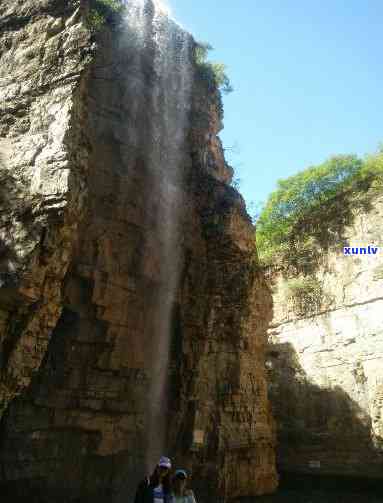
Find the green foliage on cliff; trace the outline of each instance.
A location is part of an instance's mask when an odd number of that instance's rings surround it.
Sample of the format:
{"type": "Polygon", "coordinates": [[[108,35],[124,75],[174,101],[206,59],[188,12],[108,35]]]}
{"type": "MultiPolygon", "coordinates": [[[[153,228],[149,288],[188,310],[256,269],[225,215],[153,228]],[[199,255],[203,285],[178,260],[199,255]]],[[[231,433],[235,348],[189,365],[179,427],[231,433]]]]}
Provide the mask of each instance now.
{"type": "Polygon", "coordinates": [[[294,267],[296,271],[307,273],[323,250],[334,244],[342,246],[342,232],[345,226],[351,223],[355,212],[359,207],[367,209],[373,190],[381,190],[383,185],[383,149],[363,160],[354,155],[346,155],[333,157],[319,166],[310,167],[294,176],[279,181],[277,188],[270,196],[257,221],[257,242],[259,255],[262,265],[277,264],[294,267]]]}
{"type": "Polygon", "coordinates": [[[371,180],[373,187],[379,190],[383,185],[383,143],[379,147],[378,152],[375,154],[367,156],[366,160],[364,161],[363,165],[360,176],[371,180]]]}
{"type": "Polygon", "coordinates": [[[87,18],[87,23],[89,28],[92,32],[96,32],[100,30],[105,24],[116,16],[123,13],[125,9],[125,5],[123,0],[91,0],[89,12],[87,18]]]}
{"type": "Polygon", "coordinates": [[[287,301],[297,316],[306,316],[315,314],[319,311],[325,295],[324,294],[321,282],[314,276],[304,277],[292,278],[286,281],[284,285],[285,292],[284,293],[287,301]]]}
{"type": "Polygon", "coordinates": [[[223,63],[207,61],[209,51],[213,49],[211,45],[207,43],[197,43],[194,50],[195,63],[196,63],[200,78],[205,81],[206,81],[209,86],[219,88],[223,93],[227,94],[233,91],[233,88],[226,72],[226,67],[223,63]]]}

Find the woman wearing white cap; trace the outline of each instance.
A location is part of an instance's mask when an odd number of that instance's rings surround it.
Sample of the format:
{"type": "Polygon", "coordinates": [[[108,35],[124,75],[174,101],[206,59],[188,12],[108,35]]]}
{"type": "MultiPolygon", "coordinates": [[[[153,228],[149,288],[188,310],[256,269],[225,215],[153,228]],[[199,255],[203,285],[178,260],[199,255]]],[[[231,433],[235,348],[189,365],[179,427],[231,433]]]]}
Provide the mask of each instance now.
{"type": "Polygon", "coordinates": [[[171,503],[172,496],[171,495],[171,485],[170,476],[171,462],[169,458],[162,456],[159,461],[153,473],[150,477],[146,477],[143,481],[141,481],[138,487],[135,498],[134,503],[171,503]]]}
{"type": "Polygon", "coordinates": [[[172,486],[173,486],[172,494],[173,498],[172,503],[196,503],[196,499],[192,490],[186,488],[186,484],[187,482],[188,476],[186,471],[182,469],[178,469],[175,473],[172,486]]]}

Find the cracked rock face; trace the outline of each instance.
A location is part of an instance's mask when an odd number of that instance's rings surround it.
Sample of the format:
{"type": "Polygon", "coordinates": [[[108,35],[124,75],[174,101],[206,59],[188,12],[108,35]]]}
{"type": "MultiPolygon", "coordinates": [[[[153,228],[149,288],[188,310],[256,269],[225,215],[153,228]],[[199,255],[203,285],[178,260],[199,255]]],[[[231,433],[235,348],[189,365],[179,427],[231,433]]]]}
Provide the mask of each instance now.
{"type": "Polygon", "coordinates": [[[315,274],[322,283],[326,297],[317,314],[297,317],[288,299],[285,280],[278,276],[274,278],[274,317],[271,330],[267,361],[270,384],[270,396],[278,427],[278,461],[281,468],[287,471],[375,477],[382,477],[383,471],[383,369],[383,267],[382,232],[383,199],[380,193],[373,200],[371,212],[357,214],[352,226],[346,229],[346,237],[352,247],[373,245],[381,247],[378,255],[343,256],[343,245],[337,250],[330,251],[315,274]]]}
{"type": "MultiPolygon", "coordinates": [[[[145,143],[149,141],[153,58],[150,50],[143,56],[140,74],[135,73],[132,56],[121,42],[119,28],[104,31],[95,48],[84,22],[86,1],[11,1],[1,4],[0,66],[1,70],[0,165],[0,320],[1,370],[0,393],[2,421],[0,438],[1,488],[14,501],[127,501],[145,468],[148,398],[152,366],[150,346],[155,329],[154,300],[161,287],[161,240],[155,227],[155,212],[167,202],[155,195],[145,160],[145,143]],[[139,103],[131,93],[136,81],[143,90],[139,103]],[[139,107],[138,122],[128,123],[129,113],[139,107]],[[141,152],[131,141],[132,136],[141,142],[141,152]]],[[[256,268],[252,227],[241,196],[228,184],[233,174],[225,162],[219,138],[218,97],[194,76],[191,121],[185,146],[182,181],[173,189],[183,194],[184,208],[177,208],[182,216],[177,228],[182,260],[178,289],[172,301],[171,344],[168,403],[163,405],[168,425],[168,454],[194,473],[196,490],[204,497],[231,497],[271,492],[276,486],[273,424],[267,399],[264,362],[266,328],[271,312],[270,294],[256,268]]],[[[163,171],[164,182],[170,184],[168,172],[163,171]]]]}
{"type": "Polygon", "coordinates": [[[79,81],[88,58],[89,34],[77,20],[79,12],[70,2],[24,2],[3,2],[0,8],[1,21],[0,60],[1,75],[0,166],[0,279],[1,361],[2,365],[0,411],[4,410],[12,397],[29,384],[34,370],[38,369],[44,356],[52,329],[56,325],[62,309],[61,284],[69,264],[72,244],[82,209],[82,198],[85,192],[80,193],[87,155],[81,143],[80,123],[75,120],[81,109],[79,81]]]}

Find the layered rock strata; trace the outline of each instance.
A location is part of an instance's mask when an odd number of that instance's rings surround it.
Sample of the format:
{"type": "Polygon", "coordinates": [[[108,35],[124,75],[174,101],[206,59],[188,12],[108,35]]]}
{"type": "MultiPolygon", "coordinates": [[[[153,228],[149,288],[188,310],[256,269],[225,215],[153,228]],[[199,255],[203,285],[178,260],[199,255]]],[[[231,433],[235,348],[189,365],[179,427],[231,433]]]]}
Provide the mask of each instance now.
{"type": "Polygon", "coordinates": [[[267,364],[270,383],[270,396],[278,428],[278,464],[283,471],[381,478],[383,473],[383,418],[382,414],[383,366],[383,273],[382,232],[383,199],[380,190],[372,196],[371,211],[359,211],[352,224],[344,230],[345,241],[324,254],[314,276],[322,287],[320,306],[306,314],[293,302],[289,293],[289,279],[277,273],[273,277],[274,318],[272,324],[267,364]],[[344,255],[343,244],[347,244],[354,248],[372,245],[380,248],[376,255],[344,255]]]}
{"type": "MultiPolygon", "coordinates": [[[[154,52],[150,42],[138,65],[124,25],[106,28],[94,43],[84,20],[88,11],[85,2],[42,1],[3,2],[1,45],[2,92],[1,141],[1,261],[0,265],[1,361],[1,486],[11,501],[126,501],[146,468],[148,399],[156,350],[153,345],[158,313],[158,292],[166,291],[166,280],[161,272],[162,245],[156,217],[167,204],[149,174],[147,150],[153,139],[154,52]],[[141,91],[137,102],[137,85],[141,91]]],[[[159,174],[184,206],[169,209],[180,213],[174,229],[180,260],[180,275],[171,307],[171,350],[168,401],[163,403],[169,431],[166,444],[171,455],[191,469],[201,493],[227,498],[273,491],[276,485],[273,426],[267,399],[263,360],[266,326],[270,312],[270,295],[255,266],[253,230],[241,196],[230,186],[231,170],[225,163],[219,137],[219,95],[199,79],[194,68],[190,122],[181,173],[176,186],[167,169],[159,174]]],[[[152,25],[153,6],[147,10],[147,26],[152,25]]]]}
{"type": "Polygon", "coordinates": [[[56,326],[62,310],[61,286],[70,262],[71,250],[84,207],[86,188],[84,184],[88,153],[82,132],[84,100],[81,84],[81,76],[89,60],[89,33],[78,20],[79,12],[71,2],[41,2],[3,2],[1,8],[1,82],[0,167],[1,186],[0,191],[0,276],[1,362],[2,370],[0,412],[4,410],[18,391],[28,386],[34,371],[38,369],[45,354],[52,329],[56,326]]]}

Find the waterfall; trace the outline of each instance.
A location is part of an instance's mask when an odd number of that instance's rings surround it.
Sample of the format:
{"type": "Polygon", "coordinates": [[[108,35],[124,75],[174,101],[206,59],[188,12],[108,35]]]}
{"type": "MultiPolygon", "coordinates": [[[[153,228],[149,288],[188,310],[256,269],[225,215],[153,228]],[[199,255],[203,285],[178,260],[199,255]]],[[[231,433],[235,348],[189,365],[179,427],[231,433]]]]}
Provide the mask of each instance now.
{"type": "MultiPolygon", "coordinates": [[[[167,383],[171,330],[171,318],[178,287],[182,256],[180,238],[180,230],[185,203],[183,193],[183,176],[185,169],[185,146],[190,107],[192,74],[191,61],[191,39],[189,34],[182,29],[169,17],[169,10],[163,2],[148,0],[133,0],[127,3],[126,21],[129,43],[134,47],[131,76],[129,85],[134,91],[135,101],[130,104],[133,120],[138,123],[142,114],[147,114],[148,131],[144,140],[145,146],[145,165],[151,181],[151,190],[146,202],[147,213],[154,222],[155,235],[160,259],[159,286],[155,294],[153,323],[147,350],[151,383],[148,399],[147,424],[147,448],[146,457],[147,469],[151,470],[159,456],[166,453],[167,383]],[[151,75],[144,69],[149,53],[151,57],[151,75]]],[[[139,140],[131,130],[131,143],[139,140]]]]}

